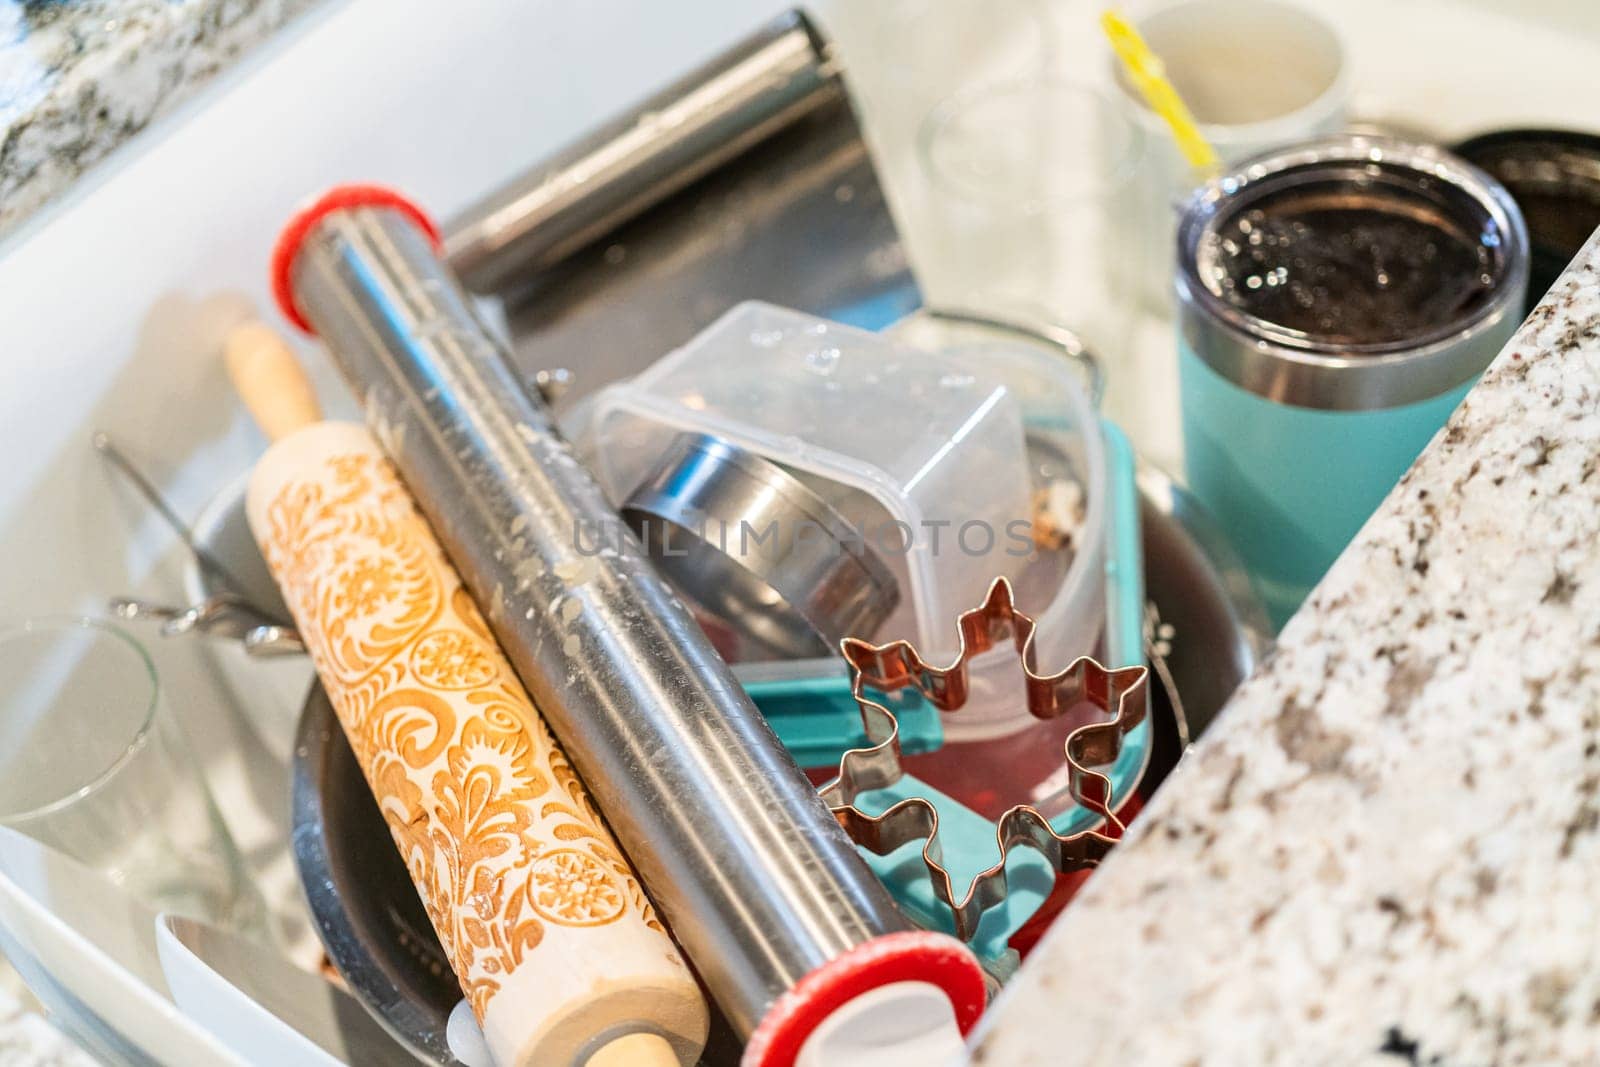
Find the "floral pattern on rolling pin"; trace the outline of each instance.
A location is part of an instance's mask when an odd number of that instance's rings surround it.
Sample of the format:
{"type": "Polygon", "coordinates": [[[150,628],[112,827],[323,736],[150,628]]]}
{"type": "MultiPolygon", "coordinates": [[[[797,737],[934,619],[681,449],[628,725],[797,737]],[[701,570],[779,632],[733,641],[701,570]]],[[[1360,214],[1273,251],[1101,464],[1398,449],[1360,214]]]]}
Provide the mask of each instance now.
{"type": "MultiPolygon", "coordinates": [[[[664,935],[640,885],[442,552],[388,462],[376,451],[340,454],[285,484],[269,501],[262,547],[444,948],[479,1019],[506,978],[542,941],[548,924],[586,928],[618,922],[630,912],[664,935]]],[[[677,960],[669,940],[663,950],[677,960]]]]}

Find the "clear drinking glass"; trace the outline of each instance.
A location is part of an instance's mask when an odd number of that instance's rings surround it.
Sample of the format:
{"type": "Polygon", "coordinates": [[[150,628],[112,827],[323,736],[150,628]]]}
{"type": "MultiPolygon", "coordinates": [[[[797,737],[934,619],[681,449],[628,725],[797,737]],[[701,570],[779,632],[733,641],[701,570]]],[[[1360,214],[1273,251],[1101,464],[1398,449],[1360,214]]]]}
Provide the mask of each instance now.
{"type": "Polygon", "coordinates": [[[0,630],[0,821],[102,872],[110,881],[151,906],[253,933],[263,923],[261,904],[177,722],[163,708],[156,671],[144,648],[121,630],[95,619],[36,619],[0,630]]]}
{"type": "Polygon", "coordinates": [[[829,5],[827,24],[848,75],[848,84],[879,174],[901,217],[917,209],[908,200],[917,170],[915,143],[920,122],[938,102],[971,87],[985,82],[1041,77],[1053,61],[1053,35],[1044,0],[849,0],[829,5]]]}
{"type": "Polygon", "coordinates": [[[915,109],[909,116],[912,128],[933,104],[971,86],[985,82],[1039,77],[1049,67],[1054,53],[1051,29],[1043,0],[875,0],[861,8],[875,23],[869,36],[872,51],[860,76],[880,82],[901,107],[915,109]]]}
{"type": "Polygon", "coordinates": [[[929,113],[919,133],[919,154],[929,195],[920,270],[929,299],[942,304],[1066,326],[1111,360],[1125,345],[1132,317],[1132,296],[1116,283],[1108,266],[1117,249],[1112,239],[1113,222],[1131,207],[1134,177],[1146,149],[1143,135],[1106,91],[1069,81],[1035,79],[984,86],[951,98],[929,113]]]}

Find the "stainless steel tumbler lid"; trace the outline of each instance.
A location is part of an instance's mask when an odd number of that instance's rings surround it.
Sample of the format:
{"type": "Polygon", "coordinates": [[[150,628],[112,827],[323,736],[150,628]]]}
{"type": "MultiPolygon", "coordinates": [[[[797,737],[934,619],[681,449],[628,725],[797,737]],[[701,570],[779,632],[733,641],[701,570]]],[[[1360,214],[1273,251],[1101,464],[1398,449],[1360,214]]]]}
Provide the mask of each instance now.
{"type": "Polygon", "coordinates": [[[1472,380],[1496,354],[1473,342],[1520,312],[1528,274],[1528,238],[1521,213],[1504,188],[1490,176],[1441,148],[1379,137],[1343,134],[1255,157],[1197,191],[1188,204],[1179,227],[1177,286],[1185,341],[1200,359],[1233,384],[1276,402],[1324,410],[1366,410],[1396,407],[1429,399],[1472,380]],[[1202,266],[1204,250],[1225,226],[1245,213],[1318,183],[1345,182],[1376,197],[1389,193],[1451,220],[1466,233],[1477,234],[1490,253],[1488,296],[1453,320],[1406,338],[1365,343],[1333,340],[1277,324],[1234,305],[1209,284],[1202,266]]]}
{"type": "Polygon", "coordinates": [[[832,506],[780,466],[711,435],[679,434],[655,468],[620,509],[660,569],[703,608],[782,657],[801,658],[834,654],[843,637],[870,637],[900,601],[895,576],[832,506]]]}

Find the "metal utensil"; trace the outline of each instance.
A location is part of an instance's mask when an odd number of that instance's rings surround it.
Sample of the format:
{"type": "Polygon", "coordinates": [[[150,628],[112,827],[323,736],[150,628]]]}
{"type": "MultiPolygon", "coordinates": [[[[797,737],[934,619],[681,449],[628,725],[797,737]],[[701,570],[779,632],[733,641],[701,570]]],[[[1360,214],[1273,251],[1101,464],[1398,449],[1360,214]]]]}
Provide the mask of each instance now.
{"type": "Polygon", "coordinates": [[[520,176],[473,208],[452,226],[446,250],[452,266],[470,289],[489,293],[561,258],[640,213],[793,122],[840,97],[842,88],[818,58],[818,44],[803,16],[791,12],[762,33],[744,41],[562,152],[557,158],[520,176]]]}
{"type": "Polygon", "coordinates": [[[917,840],[923,842],[922,855],[937,897],[952,910],[957,937],[971,941],[984,912],[1002,902],[1007,894],[1006,858],[1011,848],[1025,845],[1039,851],[1059,874],[1091,868],[1101,862],[1125,829],[1112,807],[1112,782],[1098,770],[1116,762],[1125,735],[1146,718],[1149,670],[1142,665],[1108,669],[1086,655],[1048,676],[1035,672],[1034,619],[1016,609],[1012,587],[1005,578],[996,579],[983,603],[959,616],[957,655],[948,667],[926,662],[906,640],[879,646],[863,641],[845,641],[843,652],[852,669],[852,694],[860,708],[871,745],[844,753],[836,777],[818,790],[856,843],[881,857],[917,840]],[[1041,812],[1027,803],[1010,807],[997,821],[1000,858],[958,893],[941,851],[938,810],[928,798],[912,795],[874,816],[858,805],[863,794],[893,786],[905,776],[897,741],[898,721],[890,708],[866,695],[868,690],[892,696],[910,690],[945,712],[959,712],[970,694],[966,667],[971,658],[1008,643],[1013,647],[1023,678],[1027,711],[1039,720],[1056,719],[1085,702],[1094,704],[1101,716],[1074,729],[1064,740],[1064,753],[1072,798],[1100,819],[1090,829],[1061,834],[1041,812]]]}
{"type": "Polygon", "coordinates": [[[870,637],[900,601],[896,578],[841,515],[820,496],[776,464],[709,434],[682,434],[668,447],[656,469],[635,489],[620,510],[662,572],[699,605],[738,632],[752,636],[782,659],[832,655],[846,636],[870,637]]]}
{"type": "MultiPolygon", "coordinates": [[[[248,602],[249,595],[247,586],[237,578],[203,545],[196,540],[189,527],[154,485],[110,439],[106,433],[97,430],[90,439],[93,446],[140,494],[156,511],[174,532],[199,565],[243,602],[248,602]]],[[[267,616],[272,621],[285,621],[267,616]]]]}
{"type": "Polygon", "coordinates": [[[248,653],[257,656],[275,656],[305,653],[305,646],[292,627],[280,625],[261,613],[252,605],[229,593],[212,595],[187,607],[170,606],[132,597],[114,597],[108,603],[109,612],[116,618],[136,622],[153,622],[159,624],[161,636],[172,637],[190,634],[239,641],[248,653]]]}
{"type": "Polygon", "coordinates": [[[243,635],[242,644],[247,654],[257,657],[274,657],[304,654],[307,650],[304,642],[294,628],[274,624],[253,627],[243,635]]]}

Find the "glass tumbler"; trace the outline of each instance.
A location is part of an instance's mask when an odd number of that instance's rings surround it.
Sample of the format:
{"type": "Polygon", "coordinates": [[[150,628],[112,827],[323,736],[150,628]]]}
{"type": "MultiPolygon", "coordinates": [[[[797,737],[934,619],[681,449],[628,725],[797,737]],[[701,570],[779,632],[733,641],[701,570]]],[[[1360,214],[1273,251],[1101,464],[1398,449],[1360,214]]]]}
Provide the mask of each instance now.
{"type": "MultiPolygon", "coordinates": [[[[1132,318],[1132,298],[1120,291],[1107,268],[1113,254],[1111,225],[1129,207],[1134,177],[1145,150],[1144,137],[1106,92],[1074,82],[1035,79],[984,86],[949,99],[927,116],[919,135],[919,154],[929,194],[928,237],[918,266],[930,299],[939,304],[1069,328],[1099,352],[1112,356],[1124,347],[1132,318]]],[[[1138,221],[1124,218],[1118,229],[1138,221]]]]}
{"type": "Polygon", "coordinates": [[[155,669],[145,650],[124,632],[96,619],[33,619],[0,631],[0,821],[99,871],[119,887],[152,907],[255,933],[263,921],[260,900],[245,875],[242,862],[176,721],[163,707],[155,669]]]}
{"type": "Polygon", "coordinates": [[[870,50],[851,66],[855,81],[865,81],[862,91],[882,94],[871,113],[876,129],[885,121],[912,134],[920,120],[932,106],[955,93],[984,82],[1038,77],[1051,66],[1054,52],[1046,0],[877,0],[860,6],[860,16],[872,25],[862,36],[870,50]]]}

